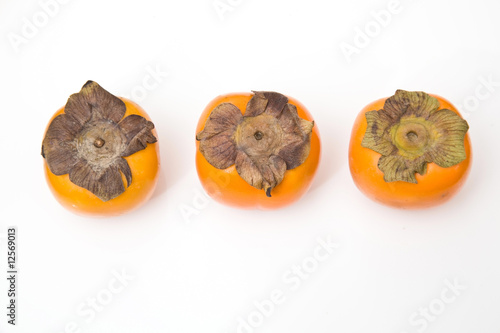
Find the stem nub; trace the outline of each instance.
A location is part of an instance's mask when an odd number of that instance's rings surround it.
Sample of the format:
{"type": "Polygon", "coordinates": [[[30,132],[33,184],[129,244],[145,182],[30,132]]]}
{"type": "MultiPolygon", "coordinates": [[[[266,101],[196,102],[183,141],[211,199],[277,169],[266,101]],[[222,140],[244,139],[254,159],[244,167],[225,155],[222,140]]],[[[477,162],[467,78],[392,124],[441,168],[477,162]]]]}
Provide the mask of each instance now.
{"type": "Polygon", "coordinates": [[[393,142],[400,151],[402,155],[413,158],[415,158],[424,154],[428,148],[429,141],[433,140],[430,133],[432,131],[430,123],[422,118],[414,118],[416,119],[407,120],[403,119],[394,127],[393,142]]]}
{"type": "Polygon", "coordinates": [[[406,135],[409,141],[414,141],[418,140],[418,134],[416,132],[412,131],[411,131],[406,134],[408,135],[406,135]]]}
{"type": "Polygon", "coordinates": [[[94,146],[97,148],[102,148],[104,146],[105,142],[102,138],[99,138],[94,141],[94,146]]]}

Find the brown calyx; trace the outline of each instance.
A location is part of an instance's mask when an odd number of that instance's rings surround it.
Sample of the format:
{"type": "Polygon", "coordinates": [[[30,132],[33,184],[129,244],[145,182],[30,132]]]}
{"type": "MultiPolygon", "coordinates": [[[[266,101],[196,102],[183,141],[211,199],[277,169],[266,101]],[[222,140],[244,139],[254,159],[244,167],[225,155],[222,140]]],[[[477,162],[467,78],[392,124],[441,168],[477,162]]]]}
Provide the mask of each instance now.
{"type": "Polygon", "coordinates": [[[200,151],[211,165],[220,169],[224,169],[234,164],[239,175],[249,184],[256,188],[264,190],[267,196],[271,197],[271,190],[283,180],[286,171],[301,165],[309,155],[310,147],[310,137],[314,124],[298,117],[296,107],[288,102],[286,96],[272,92],[256,92],[248,104],[244,116],[238,108],[232,104],[226,103],[221,104],[214,109],[206,122],[205,127],[196,137],[200,142],[200,151]]]}
{"type": "Polygon", "coordinates": [[[52,173],[59,175],[69,174],[69,178],[75,185],[85,188],[104,201],[111,200],[125,191],[122,176],[126,179],[128,188],[132,181],[132,173],[127,161],[123,158],[145,148],[149,144],[155,143],[156,139],[151,131],[154,127],[153,123],[138,115],[131,115],[124,118],[126,107],[123,101],[109,93],[93,81],[88,81],[82,88],[79,93],[71,95],[65,107],[65,113],[57,116],[50,124],[42,144],[42,155],[46,160],[48,166],[52,173]]]}

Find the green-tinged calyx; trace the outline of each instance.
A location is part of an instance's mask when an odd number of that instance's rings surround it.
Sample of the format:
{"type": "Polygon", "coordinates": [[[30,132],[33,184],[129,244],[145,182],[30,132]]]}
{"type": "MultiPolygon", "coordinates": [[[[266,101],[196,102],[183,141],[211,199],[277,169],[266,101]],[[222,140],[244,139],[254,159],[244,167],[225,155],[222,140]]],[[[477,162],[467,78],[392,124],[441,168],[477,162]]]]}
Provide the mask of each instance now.
{"type": "Polygon", "coordinates": [[[468,127],[467,122],[454,112],[447,109],[440,109],[439,100],[423,92],[412,92],[397,90],[395,95],[387,99],[383,109],[366,112],[367,129],[363,138],[362,146],[373,150],[381,154],[378,164],[379,169],[384,173],[385,182],[402,181],[416,183],[415,172],[424,175],[427,169],[427,163],[435,163],[442,167],[448,167],[458,164],[466,158],[464,140],[468,127]]]}

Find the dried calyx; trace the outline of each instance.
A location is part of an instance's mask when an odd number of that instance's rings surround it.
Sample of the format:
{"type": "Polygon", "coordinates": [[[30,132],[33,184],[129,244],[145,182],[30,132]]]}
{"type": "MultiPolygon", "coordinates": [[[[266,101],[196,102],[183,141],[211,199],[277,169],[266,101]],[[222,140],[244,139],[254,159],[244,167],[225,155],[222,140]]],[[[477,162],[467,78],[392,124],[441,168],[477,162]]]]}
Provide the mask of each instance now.
{"type": "Polygon", "coordinates": [[[50,123],[42,145],[42,155],[45,159],[51,172],[56,175],[69,174],[70,181],[76,185],[85,188],[105,202],[118,196],[125,191],[124,177],[129,187],[132,181],[132,175],[128,162],[123,158],[146,148],[148,143],[155,143],[158,139],[151,133],[154,127],[153,123],[138,115],[130,115],[123,119],[126,111],[125,103],[105,90],[93,81],[88,81],[82,88],[80,92],[70,96],[64,109],[64,113],[59,115],[50,123]]]}
{"type": "Polygon", "coordinates": [[[384,174],[385,182],[400,181],[417,183],[415,172],[423,176],[426,172],[428,163],[432,162],[444,168],[458,164],[466,158],[464,140],[468,127],[467,122],[454,112],[447,109],[439,109],[440,105],[437,99],[423,92],[411,92],[399,90],[394,95],[386,100],[383,109],[366,112],[367,129],[362,142],[362,146],[373,150],[383,155],[379,158],[378,167],[384,174]]]}
{"type": "Polygon", "coordinates": [[[248,103],[244,114],[234,105],[230,103],[223,103],[217,106],[211,113],[202,131],[195,138],[200,141],[200,151],[210,164],[219,169],[226,169],[234,164],[239,175],[249,184],[258,189],[263,189],[269,198],[271,194],[271,190],[283,181],[286,170],[295,168],[303,163],[309,155],[310,147],[310,138],[314,123],[303,119],[299,118],[296,107],[288,102],[288,98],[281,94],[273,92],[256,92],[248,103]]]}

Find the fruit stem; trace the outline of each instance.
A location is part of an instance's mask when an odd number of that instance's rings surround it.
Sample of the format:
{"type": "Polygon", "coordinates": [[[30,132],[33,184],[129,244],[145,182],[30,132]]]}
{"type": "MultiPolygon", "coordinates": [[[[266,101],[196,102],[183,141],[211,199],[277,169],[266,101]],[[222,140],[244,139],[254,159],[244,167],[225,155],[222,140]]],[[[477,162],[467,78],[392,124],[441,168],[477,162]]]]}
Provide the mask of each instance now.
{"type": "Polygon", "coordinates": [[[94,145],[96,148],[100,148],[104,146],[105,142],[102,138],[99,138],[94,141],[94,145]]]}

